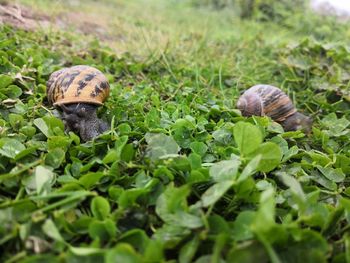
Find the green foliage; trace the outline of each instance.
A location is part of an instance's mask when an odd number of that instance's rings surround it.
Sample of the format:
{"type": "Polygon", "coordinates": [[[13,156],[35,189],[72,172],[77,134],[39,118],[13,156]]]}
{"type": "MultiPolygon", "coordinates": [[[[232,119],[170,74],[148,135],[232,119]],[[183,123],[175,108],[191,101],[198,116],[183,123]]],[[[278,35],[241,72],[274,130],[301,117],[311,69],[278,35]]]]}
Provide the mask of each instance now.
{"type": "MultiPolygon", "coordinates": [[[[305,32],[300,30],[306,20],[295,26],[291,21],[303,13],[297,12],[285,17],[282,24],[264,20],[266,35],[255,31],[262,25],[253,21],[242,21],[237,24],[249,29],[244,37],[232,27],[232,38],[214,38],[197,45],[198,62],[191,56],[176,57],[177,51],[170,50],[145,61],[137,60],[127,54],[118,57],[112,50],[86,38],[57,32],[26,32],[2,26],[0,33],[0,238],[0,262],[279,262],[345,262],[349,260],[350,186],[347,177],[350,173],[350,106],[349,81],[350,49],[340,41],[347,37],[336,34],[350,29],[345,25],[337,24],[334,31],[305,32]],[[88,64],[106,72],[111,84],[111,97],[98,111],[111,125],[111,129],[91,142],[82,143],[76,134],[64,132],[64,124],[48,106],[45,97],[45,82],[54,70],[73,64],[88,64]],[[289,94],[299,110],[314,117],[312,133],[284,132],[281,126],[266,117],[243,118],[234,106],[240,92],[251,85],[262,82],[277,85],[289,94]],[[289,22],[291,35],[278,41],[268,39],[273,34],[282,35],[289,22]],[[214,51],[227,57],[211,57],[214,51]]],[[[334,21],[324,19],[323,28],[332,28],[334,21]]],[[[315,27],[321,18],[306,22],[315,27]]]]}

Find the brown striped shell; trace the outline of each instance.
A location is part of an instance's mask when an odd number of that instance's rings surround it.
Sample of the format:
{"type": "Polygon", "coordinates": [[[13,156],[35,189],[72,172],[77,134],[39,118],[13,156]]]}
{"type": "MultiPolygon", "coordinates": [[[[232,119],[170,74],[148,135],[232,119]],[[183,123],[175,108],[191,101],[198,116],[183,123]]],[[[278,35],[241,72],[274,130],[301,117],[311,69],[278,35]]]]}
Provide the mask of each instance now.
{"type": "Polygon", "coordinates": [[[275,121],[279,122],[283,122],[288,117],[292,115],[297,112],[297,111],[289,97],[281,90],[276,87],[268,85],[255,85],[244,92],[237,102],[237,107],[242,113],[242,115],[247,117],[252,115],[259,116],[268,116],[275,121]]]}
{"type": "Polygon", "coordinates": [[[59,70],[52,73],[47,83],[47,95],[49,103],[53,105],[57,105],[75,103],[87,103],[99,105],[102,105],[104,101],[108,98],[110,87],[108,81],[101,71],[93,67],[82,65],[79,65],[59,70]]]}

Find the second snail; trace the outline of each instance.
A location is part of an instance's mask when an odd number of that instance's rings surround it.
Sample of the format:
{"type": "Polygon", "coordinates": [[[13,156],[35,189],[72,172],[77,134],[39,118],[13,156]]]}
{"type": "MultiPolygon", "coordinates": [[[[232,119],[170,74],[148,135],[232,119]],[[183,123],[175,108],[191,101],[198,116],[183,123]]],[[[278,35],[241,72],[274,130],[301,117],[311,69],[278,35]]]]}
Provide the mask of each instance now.
{"type": "Polygon", "coordinates": [[[247,117],[255,115],[256,116],[268,116],[273,120],[281,124],[285,131],[303,130],[307,132],[311,131],[312,119],[297,111],[290,98],[279,88],[269,85],[260,84],[252,87],[245,91],[237,101],[237,108],[241,111],[242,115],[247,117]]]}

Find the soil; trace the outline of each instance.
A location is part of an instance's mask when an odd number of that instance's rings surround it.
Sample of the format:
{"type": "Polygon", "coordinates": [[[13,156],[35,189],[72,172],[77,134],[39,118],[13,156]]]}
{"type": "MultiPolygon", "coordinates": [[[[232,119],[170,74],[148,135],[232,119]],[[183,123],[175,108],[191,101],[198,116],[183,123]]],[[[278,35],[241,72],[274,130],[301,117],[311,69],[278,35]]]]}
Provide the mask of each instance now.
{"type": "Polygon", "coordinates": [[[7,24],[12,26],[18,28],[26,30],[34,30],[41,27],[48,27],[50,24],[50,18],[46,15],[35,12],[29,8],[21,5],[16,4],[4,3],[0,3],[0,24],[7,24]]]}
{"type": "Polygon", "coordinates": [[[21,29],[31,31],[43,28],[53,27],[60,29],[72,29],[85,35],[92,35],[103,40],[113,40],[114,36],[107,31],[108,25],[97,23],[93,16],[89,16],[85,14],[75,13],[63,13],[55,17],[51,17],[42,13],[33,10],[29,7],[23,5],[10,3],[6,2],[4,3],[0,1],[0,25],[6,24],[21,29]]]}

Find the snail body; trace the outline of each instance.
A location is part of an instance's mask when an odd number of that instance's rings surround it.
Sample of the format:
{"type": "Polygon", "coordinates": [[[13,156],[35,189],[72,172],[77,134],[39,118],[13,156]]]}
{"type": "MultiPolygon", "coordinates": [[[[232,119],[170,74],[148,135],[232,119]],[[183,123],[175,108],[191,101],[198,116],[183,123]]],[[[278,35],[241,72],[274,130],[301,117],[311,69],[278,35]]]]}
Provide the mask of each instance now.
{"type": "Polygon", "coordinates": [[[253,116],[267,116],[282,125],[285,131],[293,131],[303,129],[301,130],[309,131],[311,127],[312,121],[310,118],[297,111],[291,100],[283,91],[276,87],[269,85],[263,85],[259,84],[252,87],[245,91],[239,99],[237,103],[237,107],[245,117],[253,116]]]}
{"type": "Polygon", "coordinates": [[[107,79],[100,71],[92,67],[83,65],[78,65],[53,72],[47,82],[47,96],[49,103],[57,108],[62,112],[61,116],[65,125],[66,131],[72,131],[80,135],[83,141],[88,141],[109,129],[109,125],[97,117],[97,108],[102,105],[104,101],[108,98],[110,87],[107,79]]]}

